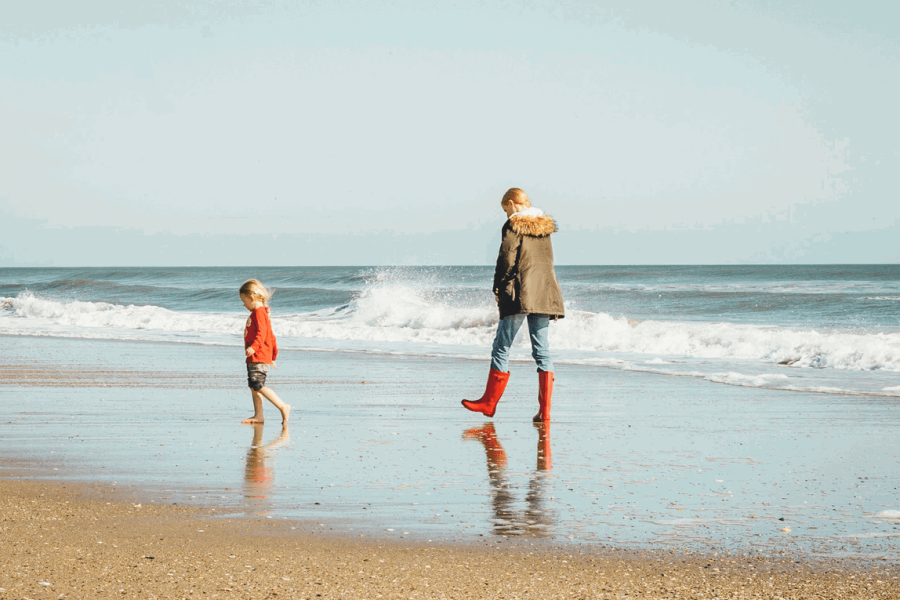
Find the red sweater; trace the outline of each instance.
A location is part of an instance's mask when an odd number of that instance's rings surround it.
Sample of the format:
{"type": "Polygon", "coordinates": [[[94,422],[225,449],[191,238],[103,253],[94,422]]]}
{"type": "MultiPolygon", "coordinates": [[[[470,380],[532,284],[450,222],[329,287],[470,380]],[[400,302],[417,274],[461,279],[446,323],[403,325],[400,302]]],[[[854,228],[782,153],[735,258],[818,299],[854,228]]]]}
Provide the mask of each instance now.
{"type": "Polygon", "coordinates": [[[253,348],[255,353],[246,359],[246,363],[261,363],[270,364],[277,359],[278,350],[275,336],[272,330],[269,315],[269,307],[261,306],[252,311],[247,321],[244,334],[245,348],[253,348]]]}

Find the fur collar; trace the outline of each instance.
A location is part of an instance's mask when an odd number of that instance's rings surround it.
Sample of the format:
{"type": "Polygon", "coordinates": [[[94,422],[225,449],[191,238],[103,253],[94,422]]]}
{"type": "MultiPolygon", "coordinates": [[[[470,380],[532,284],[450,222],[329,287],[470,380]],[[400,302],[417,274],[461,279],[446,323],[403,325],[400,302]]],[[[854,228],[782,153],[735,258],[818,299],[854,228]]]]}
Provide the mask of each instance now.
{"type": "Polygon", "coordinates": [[[550,215],[541,214],[537,216],[528,215],[521,213],[515,214],[509,218],[509,223],[512,230],[517,234],[535,237],[544,237],[556,232],[558,228],[555,221],[550,215]]]}

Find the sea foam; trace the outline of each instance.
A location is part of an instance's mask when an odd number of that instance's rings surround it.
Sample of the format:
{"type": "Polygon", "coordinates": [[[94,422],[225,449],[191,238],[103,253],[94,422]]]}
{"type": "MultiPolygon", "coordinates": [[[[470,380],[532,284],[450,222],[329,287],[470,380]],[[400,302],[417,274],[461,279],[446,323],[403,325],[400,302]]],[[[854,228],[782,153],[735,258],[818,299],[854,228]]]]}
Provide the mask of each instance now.
{"type": "MultiPolygon", "coordinates": [[[[789,364],[793,367],[900,371],[900,332],[860,333],[832,332],[719,322],[639,321],[603,313],[571,310],[549,329],[553,349],[587,352],[711,359],[735,359],[789,364]]],[[[393,281],[375,281],[345,307],[304,313],[282,314],[273,307],[273,326],[279,338],[337,340],[490,347],[498,318],[496,305],[476,302],[454,301],[428,290],[393,281]]],[[[83,337],[116,337],[117,332],[152,332],[159,335],[180,334],[171,341],[187,341],[193,333],[200,338],[207,334],[240,336],[247,314],[174,311],[154,305],[139,306],[97,302],[51,300],[26,292],[12,298],[0,298],[0,333],[45,335],[50,332],[83,337]]],[[[762,381],[740,382],[737,377],[723,376],[721,383],[759,385],[762,381]]],[[[528,346],[528,335],[519,335],[516,346],[528,346]]]]}
{"type": "Polygon", "coordinates": [[[22,320],[10,321],[9,317],[0,317],[0,327],[15,325],[18,333],[25,333],[31,323],[37,330],[43,325],[51,324],[77,330],[107,329],[112,330],[141,330],[165,332],[179,332],[216,333],[241,331],[247,318],[237,313],[232,315],[205,313],[179,312],[152,305],[142,306],[80,301],[64,302],[39,298],[30,293],[24,293],[15,298],[0,298],[0,305],[22,320]]]}
{"type": "Polygon", "coordinates": [[[776,363],[784,362],[796,367],[806,367],[863,370],[900,370],[900,333],[842,333],[725,323],[660,321],[648,320],[638,322],[622,317],[617,318],[607,314],[572,311],[565,319],[551,329],[551,342],[554,347],[582,350],[708,358],[730,358],[758,360],[776,363]]]}
{"type": "Polygon", "coordinates": [[[896,520],[900,521],[900,510],[887,510],[879,512],[874,517],[881,518],[891,520],[896,520]]]}

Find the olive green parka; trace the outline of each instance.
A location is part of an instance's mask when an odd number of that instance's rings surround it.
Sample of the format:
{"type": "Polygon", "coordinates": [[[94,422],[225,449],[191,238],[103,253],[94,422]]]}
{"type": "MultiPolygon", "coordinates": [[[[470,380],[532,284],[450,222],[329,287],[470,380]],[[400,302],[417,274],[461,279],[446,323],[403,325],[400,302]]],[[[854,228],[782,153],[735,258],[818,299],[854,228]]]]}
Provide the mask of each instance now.
{"type": "Polygon", "coordinates": [[[537,209],[528,209],[509,217],[502,230],[502,239],[495,271],[493,290],[497,299],[501,319],[516,314],[535,314],[546,315],[553,320],[564,317],[564,309],[561,291],[554,269],[552,244],[549,236],[557,230],[555,221],[537,209]]]}

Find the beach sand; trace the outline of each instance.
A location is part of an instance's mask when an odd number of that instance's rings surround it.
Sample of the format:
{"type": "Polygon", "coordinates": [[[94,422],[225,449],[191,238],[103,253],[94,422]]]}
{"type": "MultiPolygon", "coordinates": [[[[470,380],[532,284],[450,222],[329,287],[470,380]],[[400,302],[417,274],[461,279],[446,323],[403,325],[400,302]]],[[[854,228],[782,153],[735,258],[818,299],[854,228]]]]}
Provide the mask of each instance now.
{"type": "Polygon", "coordinates": [[[269,405],[265,427],[240,426],[251,410],[237,349],[188,345],[5,337],[0,345],[0,503],[0,598],[190,597],[293,598],[556,598],[670,597],[691,598],[898,598],[898,469],[900,408],[887,399],[805,394],[716,385],[701,380],[559,365],[552,427],[533,427],[536,380],[531,364],[514,364],[512,381],[497,416],[489,423],[459,408],[458,397],[480,393],[487,366],[477,361],[340,352],[285,351],[270,383],[294,408],[290,428],[283,430],[269,405]]]}
{"type": "Polygon", "coordinates": [[[87,485],[43,483],[0,479],[0,511],[3,535],[0,539],[0,598],[525,598],[900,598],[900,571],[895,564],[859,566],[855,561],[798,562],[794,560],[702,555],[669,551],[620,553],[579,548],[544,548],[537,551],[518,546],[500,551],[455,544],[412,543],[378,539],[336,537],[296,531],[294,522],[214,517],[210,510],[140,503],[127,492],[87,485]]]}

